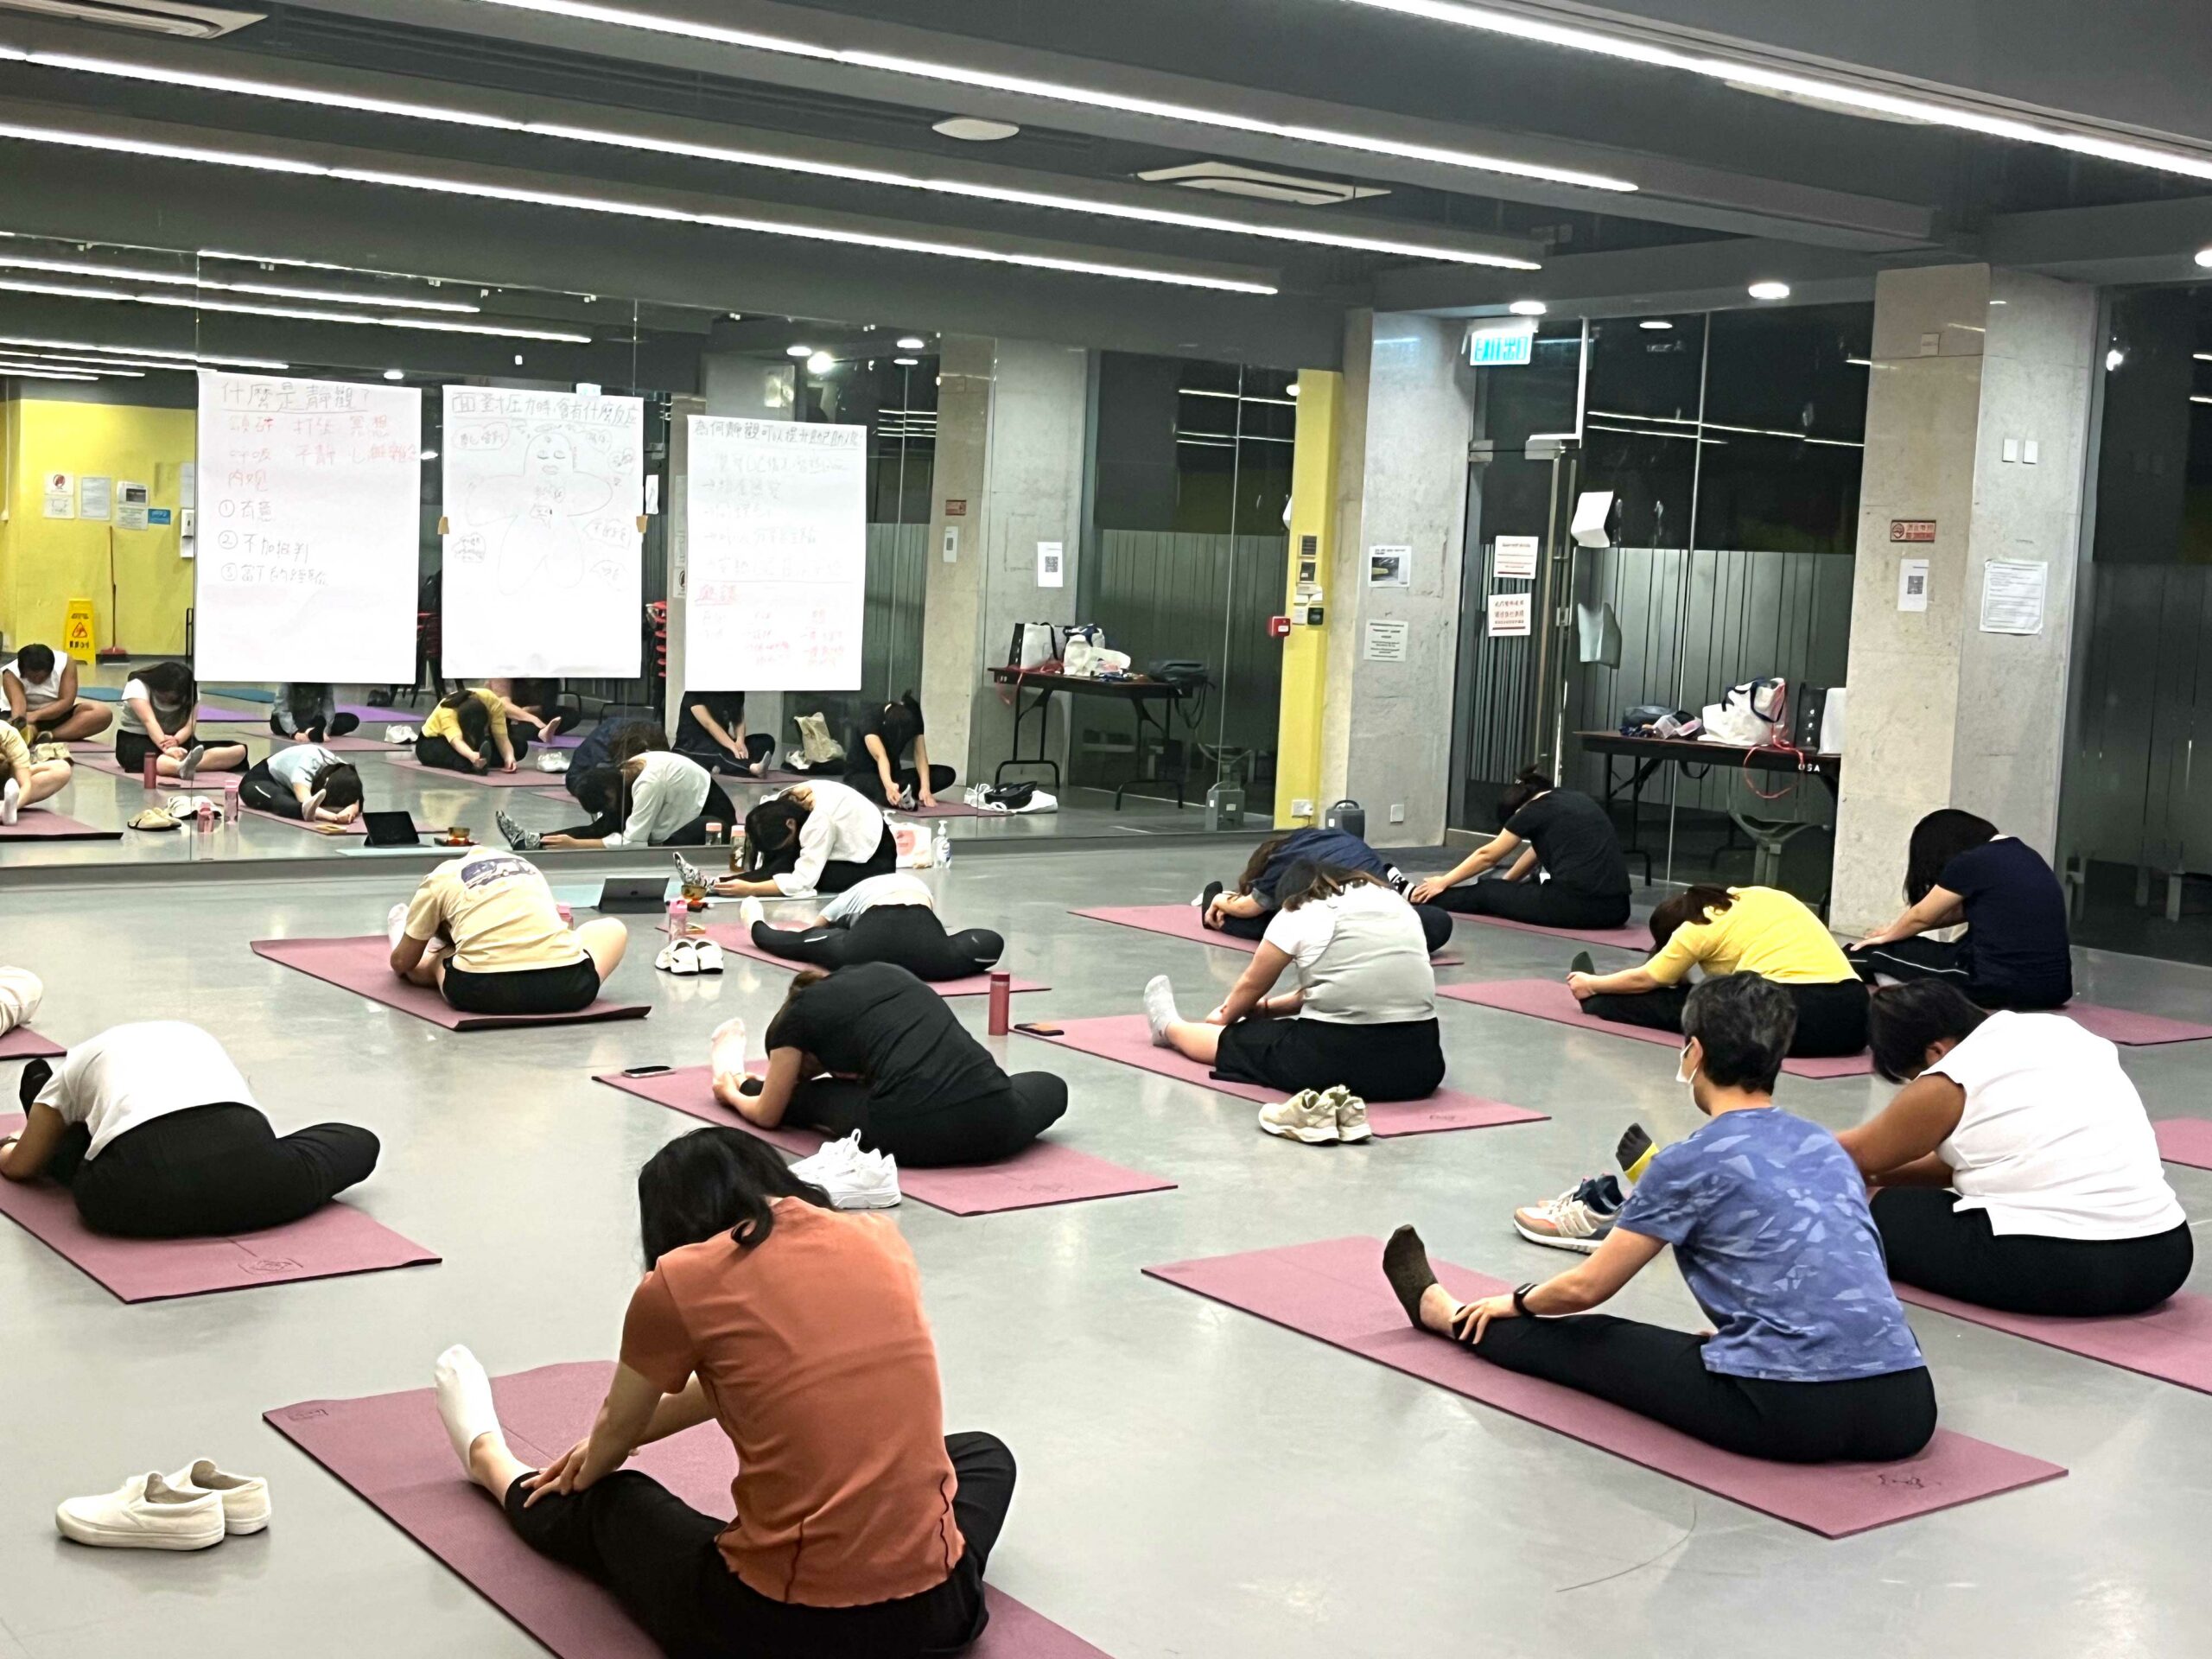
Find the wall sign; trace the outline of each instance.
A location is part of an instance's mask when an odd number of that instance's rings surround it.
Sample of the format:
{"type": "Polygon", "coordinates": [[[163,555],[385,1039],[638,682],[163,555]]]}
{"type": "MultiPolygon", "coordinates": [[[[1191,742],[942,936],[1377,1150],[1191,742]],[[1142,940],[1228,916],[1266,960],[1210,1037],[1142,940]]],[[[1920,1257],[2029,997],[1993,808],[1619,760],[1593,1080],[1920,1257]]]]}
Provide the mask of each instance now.
{"type": "Polygon", "coordinates": [[[1537,573],[1539,538],[1534,536],[1498,536],[1493,543],[1493,575],[1498,578],[1533,580],[1537,573]]]}
{"type": "Polygon", "coordinates": [[[1404,662],[1408,657],[1410,630],[1410,622],[1396,620],[1372,620],[1365,624],[1364,658],[1375,662],[1404,662]]]}
{"type": "Polygon", "coordinates": [[[1370,547],[1368,581],[1369,587],[1409,588],[1412,549],[1408,546],[1391,546],[1377,545],[1370,547]]]}
{"type": "Polygon", "coordinates": [[[1506,322],[1479,322],[1470,325],[1465,343],[1469,363],[1475,366],[1522,366],[1530,363],[1536,326],[1533,321],[1516,320],[1506,322]]]}
{"type": "Polygon", "coordinates": [[[1930,561],[1924,558],[1908,558],[1900,561],[1897,607],[1900,613],[1926,612],[1929,607],[1929,581],[1930,561]]]}
{"type": "Polygon", "coordinates": [[[964,499],[947,499],[944,503],[944,516],[949,518],[965,517],[968,512],[968,501],[964,499]]]}
{"type": "Polygon", "coordinates": [[[1488,597],[1487,632],[1491,637],[1527,637],[1532,632],[1532,595],[1527,592],[1493,592],[1488,597]]]}
{"type": "Polygon", "coordinates": [[[1936,539],[1937,524],[1936,520],[1897,519],[1891,522],[1890,537],[1891,543],[1931,543],[1936,539]]]}

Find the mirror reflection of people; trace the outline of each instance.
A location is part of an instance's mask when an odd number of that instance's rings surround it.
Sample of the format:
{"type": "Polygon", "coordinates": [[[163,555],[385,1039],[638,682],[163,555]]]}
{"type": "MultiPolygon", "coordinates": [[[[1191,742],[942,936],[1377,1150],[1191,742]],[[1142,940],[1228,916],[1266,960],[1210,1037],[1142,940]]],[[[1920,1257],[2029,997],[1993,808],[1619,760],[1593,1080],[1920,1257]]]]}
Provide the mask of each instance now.
{"type": "Polygon", "coordinates": [[[127,775],[138,775],[149,754],[155,758],[157,777],[190,782],[198,772],[241,770],[247,765],[248,751],[242,742],[201,743],[197,737],[199,690],[193,671],[181,662],[164,661],[137,671],[124,684],[114,751],[116,761],[127,775]]]}
{"type": "Polygon", "coordinates": [[[67,759],[35,759],[24,737],[13,724],[0,719],[0,826],[15,826],[22,810],[52,798],[70,784],[73,767],[67,759]]]}
{"type": "Polygon", "coordinates": [[[487,774],[495,765],[504,772],[516,772],[519,758],[528,751],[528,741],[514,732],[507,718],[505,698],[488,688],[465,688],[441,699],[423,723],[414,748],[415,760],[426,767],[481,775],[487,774]]]}
{"type": "Polygon", "coordinates": [[[937,794],[950,787],[957,779],[953,767],[930,762],[922,710],[917,696],[911,690],[897,701],[869,704],[859,717],[856,742],[849,751],[847,784],[881,805],[912,808],[935,805],[937,794]]]}
{"type": "Polygon", "coordinates": [[[1866,934],[1849,953],[1861,974],[1871,981],[1942,977],[1983,1007],[2036,1011],[2063,1007],[2074,994],[2065,893],[2050,864],[2031,846],[1974,814],[1948,807],[1923,817],[1910,834],[1904,889],[1908,906],[1891,922],[1866,934]],[[1927,935],[1964,922],[1965,932],[1948,943],[1927,935]]]}
{"type": "Polygon", "coordinates": [[[273,735],[299,742],[321,744],[330,738],[348,736],[359,728],[359,716],[337,709],[333,688],[327,683],[292,682],[278,685],[269,725],[273,735]]]}
{"type": "Polygon", "coordinates": [[[13,661],[0,670],[0,693],[4,693],[4,717],[19,729],[32,746],[47,741],[86,741],[109,728],[112,718],[109,710],[97,702],[79,698],[77,663],[41,643],[24,644],[13,661]]]}
{"type": "Polygon", "coordinates": [[[1503,829],[1449,872],[1418,881],[1409,896],[1416,905],[1433,904],[1451,911],[1556,928],[1608,928],[1624,925],[1629,918],[1630,887],[1627,865],[1611,823],[1603,806],[1580,791],[1555,786],[1540,769],[1529,768],[1500,797],[1497,810],[1503,829]],[[1477,880],[1503,864],[1503,877],[1477,880]]]}
{"type": "Polygon", "coordinates": [[[733,823],[736,808],[709,771],[687,757],[668,750],[642,750],[628,756],[615,767],[587,775],[577,782],[575,796],[598,823],[620,815],[621,828],[597,836],[555,832],[541,837],[544,847],[575,849],[705,845],[708,823],[733,823]]]}
{"type": "Polygon", "coordinates": [[[538,743],[548,742],[563,730],[563,721],[558,710],[560,681],[553,678],[502,677],[486,679],[486,689],[499,696],[511,729],[518,725],[533,734],[538,743]]]}
{"type": "Polygon", "coordinates": [[[276,752],[248,770],[240,784],[239,795],[247,806],[285,818],[314,824],[348,825],[359,819],[364,806],[363,782],[358,769],[326,748],[313,743],[298,743],[276,752]]]}
{"type": "Polygon", "coordinates": [[[774,739],[769,734],[747,732],[745,692],[686,690],[682,698],[674,748],[713,772],[751,778],[764,776],[775,749],[774,739]]]}

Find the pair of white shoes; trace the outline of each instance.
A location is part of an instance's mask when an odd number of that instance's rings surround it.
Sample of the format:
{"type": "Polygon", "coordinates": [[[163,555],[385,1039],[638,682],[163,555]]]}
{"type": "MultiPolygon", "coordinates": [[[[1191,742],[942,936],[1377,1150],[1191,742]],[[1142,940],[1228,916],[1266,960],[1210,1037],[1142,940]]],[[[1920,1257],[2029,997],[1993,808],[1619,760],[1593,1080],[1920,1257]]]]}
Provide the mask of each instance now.
{"type": "Polygon", "coordinates": [[[1342,1084],[1323,1090],[1306,1090],[1285,1101],[1263,1107],[1258,1114],[1259,1127],[1268,1134],[1310,1144],[1358,1143],[1372,1138],[1365,1102],[1342,1084]]]}
{"type": "Polygon", "coordinates": [[[712,940],[685,938],[669,942],[657,955],[654,965],[660,970],[679,977],[703,975],[719,975],[726,971],[722,949],[712,940]]]}
{"type": "Polygon", "coordinates": [[[857,1130],[843,1139],[825,1143],[817,1153],[790,1166],[791,1174],[822,1189],[839,1211],[882,1210],[894,1207],[901,1202],[895,1161],[887,1154],[861,1150],[860,1134],[857,1130]]]}
{"type": "Polygon", "coordinates": [[[95,1548],[191,1551],[211,1548],[230,1535],[259,1533],[270,1524],[271,1508],[266,1478],[227,1473],[210,1459],[202,1459],[168,1476],[155,1472],[132,1478],[111,1493],[67,1499],[56,1509],[56,1525],[63,1537],[95,1548]]]}

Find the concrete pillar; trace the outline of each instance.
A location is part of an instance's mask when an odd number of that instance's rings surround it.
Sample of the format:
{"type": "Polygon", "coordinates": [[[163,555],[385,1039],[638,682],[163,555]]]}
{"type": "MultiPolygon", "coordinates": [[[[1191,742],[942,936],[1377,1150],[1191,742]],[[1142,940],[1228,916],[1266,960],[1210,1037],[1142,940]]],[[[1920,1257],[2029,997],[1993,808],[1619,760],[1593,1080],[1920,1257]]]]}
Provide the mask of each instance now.
{"type": "MultiPolygon", "coordinates": [[[[987,671],[1004,660],[1017,621],[1076,621],[1088,420],[1088,359],[1083,350],[1036,342],[948,336],[940,342],[938,432],[925,594],[921,691],[932,759],[955,766],[963,783],[988,779],[1011,752],[1014,716],[987,671]],[[1040,587],[1039,544],[1051,542],[1062,547],[1060,587],[1040,587]],[[948,557],[948,531],[957,539],[948,557]]],[[[1067,737],[1065,719],[1054,711],[1046,749],[1065,769],[1067,737]]],[[[1019,775],[1033,782],[1045,779],[1033,770],[1019,775]]]]}
{"type": "Polygon", "coordinates": [[[1832,925],[1847,934],[1888,919],[1898,911],[1910,830],[1925,812],[1951,805],[1976,812],[2052,856],[2056,847],[2073,610],[2097,351],[2094,290],[2022,272],[1967,265],[1887,271],[1878,276],[1847,676],[1849,693],[1831,910],[1832,925]],[[2039,633],[1983,632],[1980,626],[1985,570],[1993,560],[2045,565],[2046,605],[2039,633]],[[1910,557],[1929,561],[1926,609],[1900,609],[1900,562],[1910,557]],[[1899,520],[1935,520],[1936,539],[1923,545],[1891,542],[1892,523],[1899,520]]]}
{"type": "MultiPolygon", "coordinates": [[[[1326,592],[1328,643],[1319,805],[1348,796],[1365,806],[1369,842],[1377,845],[1433,845],[1443,841],[1449,785],[1453,681],[1458,645],[1468,448],[1473,425],[1473,375],[1459,353],[1465,324],[1454,320],[1361,310],[1349,314],[1338,436],[1337,524],[1326,592]],[[1370,587],[1369,549],[1381,545],[1411,549],[1408,586],[1370,587]],[[1406,624],[1400,658],[1370,656],[1370,624],[1406,624]]],[[[1378,654],[1400,650],[1395,627],[1373,632],[1378,654]]]]}

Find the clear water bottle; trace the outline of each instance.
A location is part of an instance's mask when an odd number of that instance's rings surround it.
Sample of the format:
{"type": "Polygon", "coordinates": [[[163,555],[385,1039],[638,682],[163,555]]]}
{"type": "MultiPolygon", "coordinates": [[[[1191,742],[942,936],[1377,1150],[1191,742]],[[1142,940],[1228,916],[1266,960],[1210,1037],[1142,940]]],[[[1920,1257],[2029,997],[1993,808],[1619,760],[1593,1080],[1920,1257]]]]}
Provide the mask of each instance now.
{"type": "Polygon", "coordinates": [[[933,866],[940,868],[948,867],[952,856],[950,839],[947,824],[940,820],[935,827],[932,838],[933,866]]]}

